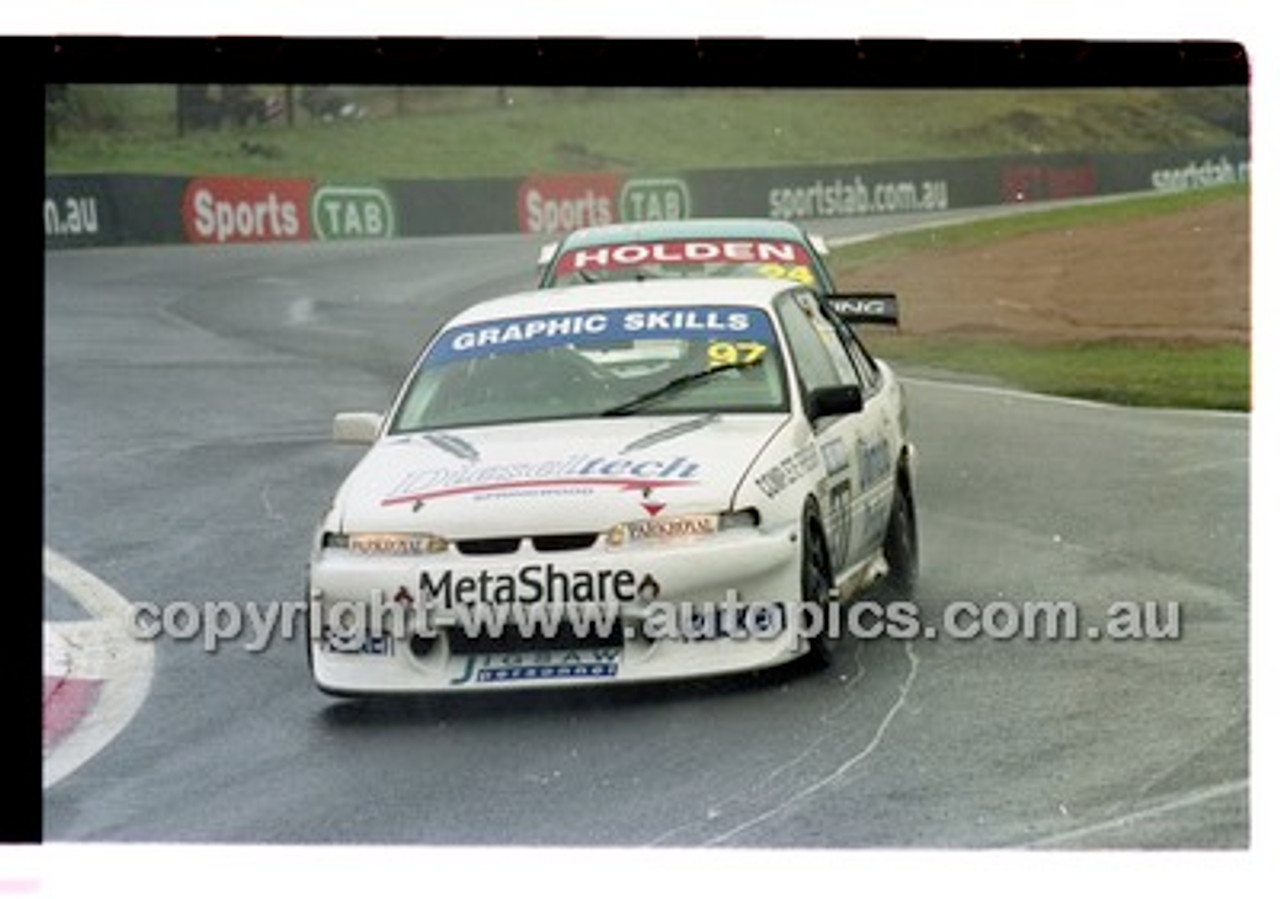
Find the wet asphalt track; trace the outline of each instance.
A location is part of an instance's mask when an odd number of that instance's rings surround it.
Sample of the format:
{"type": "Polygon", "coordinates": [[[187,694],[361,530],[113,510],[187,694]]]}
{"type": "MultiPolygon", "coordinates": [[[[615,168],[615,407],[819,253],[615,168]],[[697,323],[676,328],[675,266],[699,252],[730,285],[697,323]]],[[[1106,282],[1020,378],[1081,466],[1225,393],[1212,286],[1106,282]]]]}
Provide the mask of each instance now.
{"type": "MultiPolygon", "coordinates": [[[[919,598],[925,622],[939,625],[947,602],[1075,601],[1083,629],[1106,623],[1107,605],[1120,600],[1178,605],[1180,637],[1161,641],[977,639],[846,641],[832,670],[816,675],[790,671],[674,685],[361,703],[333,701],[311,688],[301,640],[279,641],[257,655],[232,642],[210,655],[197,644],[160,640],[150,696],[131,724],[102,753],[43,794],[46,841],[816,847],[1240,847],[1248,844],[1247,575],[1247,417],[1110,409],[951,384],[910,381],[913,433],[922,455],[918,491],[924,562],[919,598]]],[[[373,245],[87,251],[46,254],[44,541],[135,601],[299,600],[311,528],[358,451],[326,442],[334,411],[383,408],[421,341],[441,318],[472,301],[530,284],[537,238],[466,238],[373,245]]],[[[45,617],[82,616],[67,597],[46,585],[45,617]]]]}

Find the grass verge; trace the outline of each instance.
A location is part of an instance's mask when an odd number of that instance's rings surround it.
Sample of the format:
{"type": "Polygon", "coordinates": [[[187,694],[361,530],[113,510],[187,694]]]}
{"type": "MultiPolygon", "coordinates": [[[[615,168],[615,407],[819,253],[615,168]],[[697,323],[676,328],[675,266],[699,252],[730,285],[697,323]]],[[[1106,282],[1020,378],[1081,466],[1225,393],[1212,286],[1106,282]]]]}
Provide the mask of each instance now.
{"type": "Polygon", "coordinates": [[[1032,391],[1132,406],[1200,408],[1245,411],[1250,408],[1250,349],[1240,344],[1187,345],[1115,340],[1032,345],[1004,340],[922,336],[866,334],[868,347],[904,374],[928,375],[932,370],[990,376],[1005,384],[1032,391]]]}

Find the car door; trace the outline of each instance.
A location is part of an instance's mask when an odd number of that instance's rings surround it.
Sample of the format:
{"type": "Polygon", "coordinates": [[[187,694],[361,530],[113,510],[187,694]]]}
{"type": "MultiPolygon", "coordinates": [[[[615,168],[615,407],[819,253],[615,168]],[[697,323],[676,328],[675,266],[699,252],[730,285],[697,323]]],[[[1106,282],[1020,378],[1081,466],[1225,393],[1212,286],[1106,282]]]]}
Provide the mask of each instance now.
{"type": "Polygon", "coordinates": [[[863,519],[863,539],[857,554],[864,555],[874,552],[881,544],[887,527],[896,484],[896,460],[902,448],[901,421],[898,403],[891,394],[882,371],[849,326],[824,305],[825,322],[820,330],[832,352],[846,358],[853,365],[862,388],[864,408],[859,421],[859,431],[854,450],[857,465],[859,488],[863,501],[856,513],[863,519]]]}
{"type": "Polygon", "coordinates": [[[832,573],[837,582],[878,547],[891,500],[892,476],[888,477],[889,497],[884,499],[885,485],[884,460],[890,452],[880,422],[883,415],[883,401],[855,364],[834,324],[812,292],[798,289],[779,297],[777,309],[803,392],[826,386],[856,385],[864,392],[864,411],[849,415],[825,417],[810,423],[814,450],[818,453],[820,478],[815,491],[821,511],[832,573]]]}

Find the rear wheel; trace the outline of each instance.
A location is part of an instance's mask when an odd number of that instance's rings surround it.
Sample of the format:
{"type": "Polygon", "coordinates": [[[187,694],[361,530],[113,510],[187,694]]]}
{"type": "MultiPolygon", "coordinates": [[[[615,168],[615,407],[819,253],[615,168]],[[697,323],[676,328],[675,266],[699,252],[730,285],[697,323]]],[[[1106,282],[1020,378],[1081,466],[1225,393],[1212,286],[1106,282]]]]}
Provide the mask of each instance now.
{"type": "Polygon", "coordinates": [[[882,549],[890,571],[885,580],[885,589],[895,599],[910,599],[914,594],[919,568],[919,548],[914,501],[909,478],[904,471],[898,479],[882,549]]]}

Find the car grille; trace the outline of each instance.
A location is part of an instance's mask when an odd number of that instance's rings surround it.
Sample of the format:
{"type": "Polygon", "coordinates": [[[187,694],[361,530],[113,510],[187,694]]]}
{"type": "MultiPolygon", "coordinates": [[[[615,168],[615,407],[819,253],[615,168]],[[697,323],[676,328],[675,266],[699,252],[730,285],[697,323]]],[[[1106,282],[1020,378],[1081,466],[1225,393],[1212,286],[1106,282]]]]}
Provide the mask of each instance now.
{"type": "Polygon", "coordinates": [[[541,552],[559,552],[585,549],[594,545],[598,537],[597,533],[573,533],[567,534],[536,536],[531,538],[534,548],[541,552]]]}
{"type": "MultiPolygon", "coordinates": [[[[599,536],[594,532],[546,535],[537,535],[528,538],[536,551],[550,553],[587,549],[595,544],[599,536]]],[[[511,554],[517,551],[525,538],[516,536],[506,537],[456,540],[453,544],[459,552],[465,555],[478,556],[511,554]]]]}
{"type": "Polygon", "coordinates": [[[521,537],[508,537],[506,538],[493,538],[462,540],[456,541],[455,545],[458,551],[466,555],[497,555],[514,553],[519,547],[521,537]]]}

